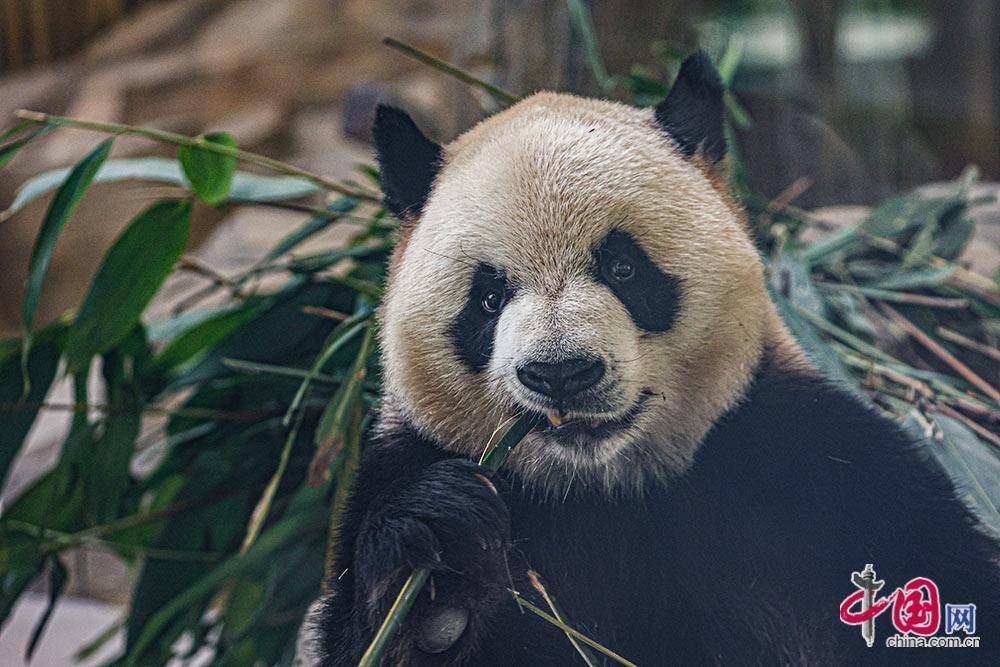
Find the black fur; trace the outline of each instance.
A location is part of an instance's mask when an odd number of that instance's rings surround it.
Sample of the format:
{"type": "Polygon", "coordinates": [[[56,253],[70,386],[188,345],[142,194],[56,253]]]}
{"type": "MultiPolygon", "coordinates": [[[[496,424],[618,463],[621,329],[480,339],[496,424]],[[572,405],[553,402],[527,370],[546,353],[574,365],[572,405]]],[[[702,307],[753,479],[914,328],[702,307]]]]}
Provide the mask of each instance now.
{"type": "Polygon", "coordinates": [[[429,195],[440,165],[442,155],[440,146],[428,139],[404,111],[387,105],[378,105],[372,131],[376,154],[380,169],[385,206],[402,221],[420,215],[429,195]]]}
{"type": "Polygon", "coordinates": [[[667,97],[655,107],[655,118],[663,130],[672,137],[681,152],[689,157],[699,153],[712,162],[722,161],[726,152],[726,143],[723,123],[724,117],[723,86],[718,73],[708,56],[700,49],[685,60],[667,97]]]}
{"type": "Polygon", "coordinates": [[[457,460],[400,423],[366,452],[344,523],[338,572],[343,572],[315,627],[328,665],[354,665],[413,564],[434,566],[434,603],[426,589],[393,650],[392,663],[500,665],[581,664],[563,633],[530,613],[521,613],[503,590],[509,585],[530,594],[524,571],[529,566],[540,572],[570,624],[638,664],[918,664],[931,662],[995,664],[1000,630],[1000,583],[997,545],[973,527],[974,521],[941,471],[926,461],[898,427],[846,393],[818,379],[779,367],[766,355],[745,401],[720,421],[700,448],[693,467],[678,479],[651,487],[643,499],[613,499],[581,489],[560,502],[541,503],[510,473],[494,479],[504,501],[499,503],[470,462],[457,460]],[[888,612],[876,621],[876,646],[867,648],[858,629],[839,622],[838,605],[853,589],[850,574],[873,562],[888,592],[918,574],[936,580],[944,603],[976,602],[981,648],[889,649],[883,643],[892,630],[888,612]],[[459,605],[471,610],[469,625],[457,645],[434,657],[413,648],[413,629],[434,604],[459,605]]]}
{"type": "Polygon", "coordinates": [[[473,274],[466,302],[462,309],[450,326],[449,332],[459,356],[469,369],[476,373],[486,368],[492,355],[495,329],[501,311],[491,313],[484,310],[482,303],[485,294],[491,290],[499,290],[504,296],[504,304],[512,294],[512,289],[501,271],[481,263],[473,274]]]}
{"type": "Polygon", "coordinates": [[[614,230],[594,250],[595,260],[594,275],[596,280],[606,285],[625,306],[636,325],[647,332],[658,333],[670,330],[679,308],[681,291],[678,279],[662,271],[646,254],[631,235],[621,230],[614,230]],[[611,271],[614,262],[625,260],[633,267],[633,276],[623,281],[615,278],[611,271]]]}

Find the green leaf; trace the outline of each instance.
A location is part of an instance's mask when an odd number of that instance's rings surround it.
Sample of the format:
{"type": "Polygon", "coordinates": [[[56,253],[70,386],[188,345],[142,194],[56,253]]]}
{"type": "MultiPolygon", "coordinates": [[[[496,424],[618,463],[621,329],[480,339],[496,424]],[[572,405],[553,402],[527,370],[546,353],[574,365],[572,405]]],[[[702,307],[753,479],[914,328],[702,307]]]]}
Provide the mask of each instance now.
{"type": "Polygon", "coordinates": [[[938,414],[930,414],[931,418],[941,427],[940,439],[926,438],[919,427],[914,427],[915,418],[910,416],[905,424],[919,439],[943,468],[959,490],[960,496],[983,522],[1000,538],[1000,466],[1000,457],[993,453],[992,446],[981,440],[960,421],[938,414]]]}
{"type": "Polygon", "coordinates": [[[227,635],[238,636],[249,629],[254,619],[265,611],[264,603],[266,602],[267,588],[263,582],[255,579],[242,579],[237,581],[231,590],[226,607],[224,628],[227,635]]]}
{"type": "Polygon", "coordinates": [[[333,215],[314,217],[305,224],[280,240],[268,253],[264,258],[268,261],[272,261],[291,250],[309,238],[326,229],[340,218],[340,214],[348,213],[358,207],[358,200],[348,197],[344,197],[334,202],[326,210],[333,215]]]}
{"type": "Polygon", "coordinates": [[[729,118],[735,126],[744,131],[752,129],[754,124],[749,112],[742,105],[731,91],[727,90],[724,93],[724,104],[729,118]]]}
{"type": "Polygon", "coordinates": [[[234,556],[196,581],[185,587],[181,593],[160,608],[146,620],[124,659],[124,665],[145,664],[144,655],[165,631],[172,620],[187,609],[195,607],[206,600],[229,581],[247,573],[258,572],[267,565],[273,553],[283,546],[323,526],[325,519],[321,506],[307,513],[286,517],[262,534],[246,554],[234,556]]]}
{"type": "MultiPolygon", "coordinates": [[[[51,131],[53,128],[49,126],[43,126],[18,139],[0,147],[0,169],[7,165],[23,147],[35,139],[51,131]]],[[[16,127],[4,133],[5,136],[0,137],[0,141],[5,140],[10,133],[16,134],[16,127]]]]}
{"type": "Polygon", "coordinates": [[[30,662],[59,598],[62,594],[69,579],[68,572],[57,555],[52,555],[49,560],[50,568],[48,603],[44,612],[32,634],[26,650],[25,657],[26,662],[30,662]]]}
{"type": "Polygon", "coordinates": [[[24,120],[8,128],[1,133],[0,134],[0,142],[4,142],[21,133],[25,130],[35,125],[35,122],[24,120]]]}
{"type": "Polygon", "coordinates": [[[582,0],[568,0],[567,4],[572,24],[579,33],[582,41],[584,55],[593,75],[595,80],[605,93],[613,93],[615,86],[615,79],[608,74],[603,62],[595,32],[592,16],[587,3],[582,0]]]}
{"type": "MultiPolygon", "coordinates": [[[[328,269],[340,262],[347,259],[364,260],[389,251],[389,247],[382,245],[363,245],[322,252],[312,255],[297,257],[288,263],[288,270],[297,273],[314,273],[328,269]]],[[[364,292],[374,296],[378,294],[378,286],[374,286],[376,291],[370,292],[358,287],[354,288],[364,292]]]]}
{"type": "Polygon", "coordinates": [[[779,314],[793,336],[802,347],[815,365],[828,377],[836,381],[841,387],[858,395],[857,387],[850,374],[840,357],[830,346],[819,337],[811,323],[802,313],[812,313],[804,308],[797,310],[782,294],[769,286],[772,298],[779,314]]]}
{"type": "Polygon", "coordinates": [[[140,431],[141,419],[140,398],[131,372],[138,364],[134,357],[118,347],[103,355],[102,371],[107,389],[107,401],[114,409],[105,420],[104,431],[94,443],[85,461],[90,491],[87,499],[90,517],[97,523],[107,522],[119,516],[122,509],[121,500],[128,488],[129,470],[135,443],[140,431]]]}
{"type": "Polygon", "coordinates": [[[44,219],[29,260],[28,281],[24,300],[23,319],[25,333],[24,346],[26,351],[30,349],[32,327],[40,296],[45,274],[49,265],[57,240],[64,226],[81,200],[101,165],[107,157],[113,144],[113,137],[103,142],[71,170],[51,203],[44,219]]]}
{"type": "Polygon", "coordinates": [[[359,403],[375,336],[375,325],[369,322],[359,351],[351,367],[347,377],[323,412],[314,434],[316,449],[309,467],[309,484],[315,486],[325,483],[329,479],[330,469],[340,446],[344,445],[350,433],[351,417],[359,407],[359,403]]]}
{"type": "Polygon", "coordinates": [[[947,260],[953,260],[960,256],[973,237],[977,226],[975,220],[968,218],[960,218],[947,226],[941,235],[935,239],[935,246],[933,254],[947,260]]]}
{"type": "MultiPolygon", "coordinates": [[[[238,171],[234,176],[229,196],[232,201],[269,202],[296,199],[323,192],[319,186],[302,178],[286,176],[267,176],[238,171]]],[[[173,185],[191,190],[191,185],[185,176],[178,162],[171,158],[152,158],[109,160],[103,164],[94,178],[94,183],[105,183],[127,181],[146,181],[173,185]]],[[[43,173],[29,180],[22,185],[9,208],[0,213],[0,221],[9,218],[28,204],[58,187],[66,178],[71,170],[64,168],[43,173]]]]}
{"type": "Polygon", "coordinates": [[[92,357],[113,347],[131,332],[145,308],[176,264],[186,245],[190,223],[191,202],[162,201],[155,204],[139,215],[122,233],[107,254],[91,285],[75,322],[70,330],[66,349],[67,363],[71,371],[84,367],[92,357]]]}
{"type": "MultiPolygon", "coordinates": [[[[23,522],[65,532],[73,532],[82,528],[86,490],[78,465],[64,455],[57,466],[33,483],[11,504],[5,508],[4,518],[23,522]]],[[[90,429],[80,430],[68,448],[76,449],[78,444],[90,445],[92,433],[90,429]]]]}
{"type": "Polygon", "coordinates": [[[263,304],[259,301],[254,301],[240,307],[215,315],[204,321],[199,322],[181,333],[166,346],[155,359],[151,371],[156,372],[165,372],[176,368],[198,357],[214,347],[242,325],[256,316],[263,310],[263,304]]]}
{"type": "Polygon", "coordinates": [[[769,281],[773,289],[788,298],[793,304],[806,309],[818,315],[825,316],[826,312],[826,304],[813,283],[808,269],[797,252],[787,249],[768,263],[768,269],[769,281]]]}
{"type": "Polygon", "coordinates": [[[290,403],[283,420],[283,426],[289,426],[293,416],[305,396],[310,384],[323,369],[332,356],[366,327],[365,321],[369,316],[371,312],[367,307],[339,324],[325,341],[323,347],[290,403]]]}
{"type": "Polygon", "coordinates": [[[885,278],[874,283],[873,286],[881,289],[900,290],[910,291],[920,289],[937,287],[947,282],[958,269],[957,264],[939,268],[912,270],[906,271],[900,270],[885,278]]]}
{"type": "Polygon", "coordinates": [[[719,61],[717,66],[720,78],[726,88],[731,86],[743,57],[745,42],[744,38],[738,33],[734,33],[729,39],[726,48],[719,61]]]}
{"type": "MultiPolygon", "coordinates": [[[[177,157],[196,195],[206,203],[213,206],[224,202],[228,197],[238,162],[236,158],[190,146],[185,145],[178,148],[177,157]]],[[[235,139],[227,133],[212,133],[199,138],[203,141],[234,149],[238,148],[235,139]]]]}
{"type": "Polygon", "coordinates": [[[0,624],[5,621],[22,593],[31,583],[45,566],[46,558],[41,549],[41,537],[27,534],[21,531],[12,530],[0,523],[0,576],[0,624]]]}
{"type": "Polygon", "coordinates": [[[9,468],[19,452],[24,440],[33,424],[56,373],[61,352],[57,339],[65,329],[62,324],[39,331],[35,344],[29,352],[29,357],[25,365],[21,360],[21,344],[16,341],[16,352],[0,360],[0,407],[0,417],[4,426],[0,430],[0,486],[2,486],[9,468]],[[26,368],[30,390],[25,393],[23,368],[26,368]]]}
{"type": "Polygon", "coordinates": [[[623,85],[632,93],[633,101],[637,106],[646,107],[655,105],[665,97],[669,89],[664,83],[652,73],[648,73],[639,68],[633,68],[632,72],[623,80],[623,85]]]}

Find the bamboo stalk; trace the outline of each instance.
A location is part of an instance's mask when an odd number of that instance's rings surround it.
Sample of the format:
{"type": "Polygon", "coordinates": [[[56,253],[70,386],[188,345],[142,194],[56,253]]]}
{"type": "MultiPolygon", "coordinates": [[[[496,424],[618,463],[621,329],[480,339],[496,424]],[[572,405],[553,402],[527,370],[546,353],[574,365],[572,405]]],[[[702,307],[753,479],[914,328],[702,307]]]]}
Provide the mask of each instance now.
{"type": "MultiPolygon", "coordinates": [[[[556,606],[555,602],[548,592],[537,572],[533,570],[529,570],[527,574],[532,587],[540,594],[548,606],[554,617],[561,622],[566,623],[566,621],[556,606]]],[[[596,657],[570,633],[564,631],[568,640],[587,665],[589,667],[599,667],[596,657]]]]}
{"type": "Polygon", "coordinates": [[[879,307],[892,321],[902,328],[913,338],[969,382],[982,391],[1000,406],[1000,392],[968,367],[901,314],[886,303],[879,302],[879,307]]]}
{"type": "Polygon", "coordinates": [[[558,619],[549,614],[527,600],[516,591],[510,590],[515,599],[518,604],[563,630],[566,633],[572,636],[610,658],[627,667],[637,667],[637,665],[562,622],[558,619]]]}
{"type": "Polygon", "coordinates": [[[508,107],[521,99],[513,94],[474,76],[465,71],[426,52],[391,37],[387,37],[382,40],[385,45],[397,50],[421,62],[447,74],[466,84],[482,89],[489,94],[497,101],[508,107]]]}
{"type": "Polygon", "coordinates": [[[972,350],[997,361],[1000,361],[1000,350],[994,347],[989,346],[939,325],[936,330],[936,333],[943,338],[951,342],[966,348],[972,350]]]}
{"type": "MultiPolygon", "coordinates": [[[[989,278],[969,270],[958,264],[932,254],[925,262],[933,268],[954,268],[955,272],[951,279],[951,281],[977,294],[994,305],[1000,306],[1000,298],[996,284],[989,278]]],[[[874,248],[891,252],[898,255],[903,253],[903,248],[893,240],[858,231],[859,238],[867,244],[874,248]]]]}
{"type": "MultiPolygon", "coordinates": [[[[385,651],[412,607],[430,574],[429,568],[416,568],[407,579],[369,646],[358,663],[358,667],[375,667],[380,665],[385,651]]],[[[483,457],[481,464],[495,472],[505,463],[511,451],[538,423],[538,416],[523,413],[488,454],[483,457]]]]}
{"type": "Polygon", "coordinates": [[[372,642],[358,663],[358,667],[376,667],[381,664],[382,656],[415,602],[430,574],[430,570],[426,568],[417,568],[411,574],[404,584],[372,642]]]}
{"type": "Polygon", "coordinates": [[[815,282],[817,287],[832,291],[841,291],[869,297],[885,301],[915,304],[933,308],[948,309],[963,309],[969,307],[968,299],[940,297],[868,287],[826,282],[815,282]]]}
{"type": "Polygon", "coordinates": [[[15,113],[16,117],[44,125],[73,128],[120,136],[131,135],[144,137],[162,143],[180,146],[189,146],[231,157],[241,161],[262,166],[282,174],[302,178],[330,191],[374,203],[381,204],[381,199],[376,194],[354,188],[275,159],[245,150],[234,148],[195,137],[190,137],[176,133],[149,128],[113,123],[104,123],[59,116],[22,109],[15,113]]]}
{"type": "Polygon", "coordinates": [[[991,442],[998,447],[1000,447],[1000,436],[974,421],[965,415],[953,409],[946,405],[937,405],[933,410],[959,421],[960,421],[976,433],[985,439],[991,442]]]}

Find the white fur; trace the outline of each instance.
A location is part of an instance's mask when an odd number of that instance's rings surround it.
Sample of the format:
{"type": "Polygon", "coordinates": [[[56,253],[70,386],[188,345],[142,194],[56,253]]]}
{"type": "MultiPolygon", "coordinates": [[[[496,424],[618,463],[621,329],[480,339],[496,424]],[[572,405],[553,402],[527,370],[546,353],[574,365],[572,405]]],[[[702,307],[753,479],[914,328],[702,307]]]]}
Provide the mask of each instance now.
{"type": "Polygon", "coordinates": [[[740,216],[697,165],[679,155],[653,121],[652,113],[613,103],[545,93],[533,96],[478,125],[445,148],[445,162],[421,217],[397,252],[381,316],[388,410],[397,411],[447,446],[477,458],[497,424],[523,406],[538,409],[538,401],[516,380],[515,365],[537,357],[597,353],[609,363],[600,387],[607,399],[601,418],[621,417],[647,389],[652,395],[636,422],[628,431],[593,446],[566,447],[535,433],[517,448],[510,462],[545,492],[568,490],[573,483],[601,484],[610,489],[637,489],[648,474],[666,476],[684,471],[708,429],[742,394],[767,338],[783,334],[765,289],[761,263],[740,216]],[[645,334],[635,326],[622,304],[590,275],[593,247],[615,227],[629,232],[661,268],[681,280],[683,297],[674,327],[662,334],[645,334]],[[473,270],[480,261],[503,269],[517,287],[517,294],[500,315],[489,369],[476,375],[462,365],[447,330],[465,303],[473,270]]]}

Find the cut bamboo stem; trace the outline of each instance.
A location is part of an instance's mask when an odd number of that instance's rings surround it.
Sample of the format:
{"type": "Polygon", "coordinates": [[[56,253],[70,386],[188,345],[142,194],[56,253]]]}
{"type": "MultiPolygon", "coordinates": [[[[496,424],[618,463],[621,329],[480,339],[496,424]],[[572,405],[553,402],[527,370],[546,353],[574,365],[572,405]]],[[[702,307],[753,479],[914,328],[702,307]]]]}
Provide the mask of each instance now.
{"type": "Polygon", "coordinates": [[[977,352],[994,360],[1000,361],[1000,350],[994,347],[991,347],[978,341],[946,328],[942,326],[936,328],[936,333],[943,338],[955,344],[977,352]]]}
{"type": "MultiPolygon", "coordinates": [[[[358,667],[375,667],[381,664],[383,654],[408,614],[430,574],[429,568],[416,568],[406,581],[371,643],[358,663],[358,667]]],[[[523,414],[517,420],[482,460],[481,464],[494,472],[500,469],[513,449],[538,423],[537,415],[523,414]]]]}
{"type": "Polygon", "coordinates": [[[891,320],[899,326],[918,342],[954,370],[971,384],[975,386],[993,400],[996,404],[1000,405],[1000,392],[978,375],[929,336],[897,311],[884,302],[880,302],[879,307],[891,320]]]}

